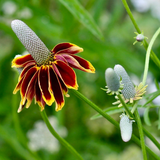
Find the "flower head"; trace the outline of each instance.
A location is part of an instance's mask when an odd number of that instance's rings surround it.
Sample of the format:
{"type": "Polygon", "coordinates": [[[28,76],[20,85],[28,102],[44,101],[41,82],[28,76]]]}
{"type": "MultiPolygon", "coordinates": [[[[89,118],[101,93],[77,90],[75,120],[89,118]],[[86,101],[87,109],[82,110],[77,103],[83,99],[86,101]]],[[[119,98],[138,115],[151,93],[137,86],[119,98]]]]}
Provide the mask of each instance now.
{"type": "Polygon", "coordinates": [[[10,24],[13,30],[19,39],[25,47],[29,52],[29,54],[23,56],[19,56],[13,59],[12,63],[12,67],[21,68],[23,69],[18,79],[18,83],[13,92],[15,95],[20,89],[21,99],[20,105],[18,111],[19,112],[24,108],[25,104],[27,109],[30,105],[34,96],[36,101],[43,111],[45,104],[51,106],[55,100],[56,104],[56,111],[61,110],[64,105],[64,95],[67,95],[68,88],[74,89],[78,89],[78,86],[76,78],[76,74],[72,68],[75,68],[87,72],[94,73],[95,70],[91,63],[88,61],[75,55],[75,54],[83,51],[83,49],[71,43],[61,43],[57,45],[50,51],[34,32],[23,22],[19,20],[15,20],[10,24]]]}

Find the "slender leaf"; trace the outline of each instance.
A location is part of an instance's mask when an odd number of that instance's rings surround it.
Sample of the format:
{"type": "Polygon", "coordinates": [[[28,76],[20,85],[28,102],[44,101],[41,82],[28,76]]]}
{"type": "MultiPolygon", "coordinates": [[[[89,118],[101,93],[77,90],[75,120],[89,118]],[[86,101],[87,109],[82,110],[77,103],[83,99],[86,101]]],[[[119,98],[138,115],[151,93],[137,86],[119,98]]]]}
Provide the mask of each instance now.
{"type": "MultiPolygon", "coordinates": [[[[110,106],[112,107],[109,107],[103,111],[109,115],[112,115],[117,113],[121,113],[125,111],[125,109],[121,107],[114,106],[110,106]]],[[[99,114],[97,114],[93,116],[89,119],[93,120],[103,117],[99,114]]],[[[131,107],[128,108],[131,109],[131,107]]]]}
{"type": "Polygon", "coordinates": [[[100,30],[93,19],[90,15],[80,3],[76,0],[59,0],[73,15],[78,20],[86,27],[87,27],[90,32],[100,39],[104,39],[103,38],[102,34],[100,30]]]}
{"type": "Polygon", "coordinates": [[[160,131],[160,107],[158,110],[158,117],[159,115],[158,124],[158,128],[160,131]]]}
{"type": "Polygon", "coordinates": [[[150,118],[149,117],[149,113],[150,107],[147,107],[145,110],[144,115],[144,119],[145,123],[149,126],[151,126],[150,118]]]}
{"type": "MultiPolygon", "coordinates": [[[[149,95],[151,96],[143,106],[144,107],[151,102],[157,97],[160,95],[160,90],[158,90],[154,92],[149,95]]],[[[148,98],[148,97],[147,96],[147,98],[148,98]]]]}

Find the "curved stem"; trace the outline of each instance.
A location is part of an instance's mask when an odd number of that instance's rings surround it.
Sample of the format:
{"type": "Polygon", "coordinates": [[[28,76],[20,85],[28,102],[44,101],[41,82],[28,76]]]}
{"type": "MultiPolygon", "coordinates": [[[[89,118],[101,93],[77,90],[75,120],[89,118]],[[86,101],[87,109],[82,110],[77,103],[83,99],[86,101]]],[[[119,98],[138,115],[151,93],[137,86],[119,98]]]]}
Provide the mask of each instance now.
{"type": "Polygon", "coordinates": [[[145,85],[147,77],[148,70],[149,66],[149,60],[151,51],[153,44],[160,32],[160,27],[155,33],[152,38],[149,44],[146,55],[145,65],[143,78],[142,82],[144,86],[145,85]]]}
{"type": "Polygon", "coordinates": [[[147,160],[147,156],[145,142],[144,137],[143,130],[141,122],[138,111],[136,108],[135,112],[135,116],[138,128],[140,137],[141,146],[143,155],[143,159],[146,160],[147,160]]]}
{"type": "Polygon", "coordinates": [[[61,137],[59,135],[53,128],[50,123],[46,114],[45,110],[41,111],[40,110],[41,115],[49,130],[54,137],[63,145],[75,156],[78,160],[83,160],[83,159],[75,149],[66,141],[61,137]]]}

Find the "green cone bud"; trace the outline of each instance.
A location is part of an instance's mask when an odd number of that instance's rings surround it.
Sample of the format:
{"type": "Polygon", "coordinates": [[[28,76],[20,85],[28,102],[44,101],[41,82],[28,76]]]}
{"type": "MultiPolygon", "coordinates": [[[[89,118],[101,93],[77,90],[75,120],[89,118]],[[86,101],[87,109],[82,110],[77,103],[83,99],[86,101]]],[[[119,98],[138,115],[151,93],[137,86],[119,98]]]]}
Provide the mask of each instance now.
{"type": "Polygon", "coordinates": [[[106,68],[105,75],[105,79],[109,90],[110,89],[112,91],[118,91],[118,90],[120,86],[119,78],[118,77],[114,70],[112,68],[108,68],[107,70],[106,68]]]}
{"type": "Polygon", "coordinates": [[[123,86],[122,93],[125,99],[135,98],[134,97],[136,92],[133,84],[130,79],[130,78],[124,68],[120,65],[115,65],[114,70],[119,77],[119,79],[122,78],[122,82],[123,86]]]}

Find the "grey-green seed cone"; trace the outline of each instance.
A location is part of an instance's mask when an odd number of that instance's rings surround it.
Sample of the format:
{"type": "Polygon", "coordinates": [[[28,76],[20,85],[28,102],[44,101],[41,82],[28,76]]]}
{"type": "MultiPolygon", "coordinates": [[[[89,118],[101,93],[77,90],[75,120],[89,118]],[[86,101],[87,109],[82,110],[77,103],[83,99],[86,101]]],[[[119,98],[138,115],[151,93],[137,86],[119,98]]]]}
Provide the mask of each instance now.
{"type": "Polygon", "coordinates": [[[112,91],[118,91],[118,90],[120,86],[120,82],[118,77],[114,70],[112,68],[108,68],[107,70],[106,68],[105,75],[105,79],[109,90],[110,89],[112,91]]]}
{"type": "Polygon", "coordinates": [[[122,93],[125,99],[135,98],[134,97],[136,92],[133,84],[130,79],[130,78],[124,68],[120,65],[115,65],[114,70],[119,77],[120,80],[120,76],[122,78],[122,82],[123,86],[122,93]]]}
{"type": "Polygon", "coordinates": [[[25,23],[20,20],[14,20],[11,22],[11,26],[13,30],[21,42],[25,47],[29,53],[30,53],[33,58],[37,63],[38,64],[43,64],[49,56],[50,54],[50,52],[43,42],[40,39],[25,23]]]}

